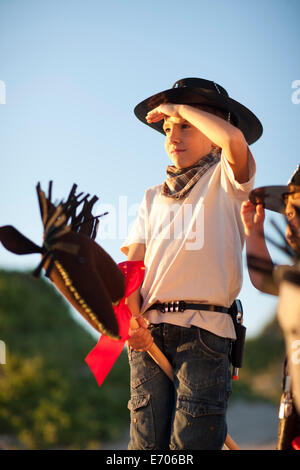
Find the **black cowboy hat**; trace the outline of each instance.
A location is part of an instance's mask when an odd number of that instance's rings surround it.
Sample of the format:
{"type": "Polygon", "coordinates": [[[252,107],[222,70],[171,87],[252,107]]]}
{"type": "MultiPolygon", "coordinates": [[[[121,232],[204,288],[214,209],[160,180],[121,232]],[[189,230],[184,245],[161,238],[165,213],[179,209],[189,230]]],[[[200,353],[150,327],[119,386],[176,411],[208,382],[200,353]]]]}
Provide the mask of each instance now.
{"type": "Polygon", "coordinates": [[[285,200],[288,195],[296,193],[300,193],[300,165],[298,165],[297,168],[292,175],[288,183],[284,186],[268,186],[256,188],[250,192],[249,196],[249,200],[254,204],[262,204],[265,209],[266,209],[285,214],[285,200]]]}
{"type": "Polygon", "coordinates": [[[248,144],[252,144],[262,135],[263,129],[259,119],[247,108],[238,102],[229,97],[228,93],[223,87],[212,81],[198,78],[186,78],[177,81],[172,88],[156,94],[144,100],[137,105],[134,110],[135,115],[144,123],[163,134],[163,122],[148,123],[146,119],[147,113],[161,104],[165,103],[199,105],[204,105],[223,112],[230,116],[230,122],[242,131],[248,144]]]}

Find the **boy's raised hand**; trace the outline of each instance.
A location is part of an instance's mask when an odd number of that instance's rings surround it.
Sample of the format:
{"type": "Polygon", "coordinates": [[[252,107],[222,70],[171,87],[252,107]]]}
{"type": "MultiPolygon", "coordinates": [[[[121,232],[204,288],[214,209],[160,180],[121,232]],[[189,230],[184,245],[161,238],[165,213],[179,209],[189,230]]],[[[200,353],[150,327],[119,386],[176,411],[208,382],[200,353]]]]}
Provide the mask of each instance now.
{"type": "Polygon", "coordinates": [[[146,119],[148,123],[155,122],[157,122],[163,119],[167,116],[171,116],[176,118],[180,118],[179,109],[180,105],[176,104],[166,103],[157,107],[152,110],[146,115],[146,119]]]}
{"type": "Polygon", "coordinates": [[[262,204],[255,205],[249,200],[242,203],[241,210],[241,217],[244,225],[245,233],[248,237],[252,234],[260,234],[263,232],[263,228],[265,216],[264,209],[262,204]]]}

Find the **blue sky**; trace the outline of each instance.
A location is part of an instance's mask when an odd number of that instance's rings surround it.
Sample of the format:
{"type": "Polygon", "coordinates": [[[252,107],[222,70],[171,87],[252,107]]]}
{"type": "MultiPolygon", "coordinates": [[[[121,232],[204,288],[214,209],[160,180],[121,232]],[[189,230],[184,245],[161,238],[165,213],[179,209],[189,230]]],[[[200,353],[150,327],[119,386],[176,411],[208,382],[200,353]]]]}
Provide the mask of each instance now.
{"type": "MultiPolygon", "coordinates": [[[[138,102],[154,93],[170,87],[176,80],[186,77],[200,77],[214,80],[226,88],[231,96],[250,108],[260,119],[264,127],[263,137],[250,147],[258,165],[255,187],[271,184],[285,184],[300,161],[300,108],[291,84],[300,79],[299,19],[300,5],[299,0],[236,0],[154,1],[50,0],[0,0],[0,80],[6,84],[6,104],[0,104],[1,199],[0,225],[11,224],[37,243],[41,243],[42,231],[35,189],[38,180],[45,189],[50,179],[54,180],[54,193],[57,198],[65,197],[75,181],[81,191],[98,195],[103,206],[109,205],[111,211],[96,239],[118,263],[126,259],[119,249],[124,237],[124,228],[117,225],[113,238],[105,236],[106,224],[110,224],[114,216],[131,223],[146,188],[163,181],[168,160],[163,147],[163,137],[137,120],[132,111],[138,102]]],[[[274,314],[278,299],[258,292],[251,285],[245,268],[243,288],[239,296],[244,304],[245,320],[249,335],[255,334],[274,314]]],[[[17,257],[0,247],[0,267],[22,269],[35,267],[39,261],[39,256],[17,257]]],[[[271,217],[282,222],[278,217],[268,214],[266,225],[269,236],[275,235],[268,223],[271,217]]],[[[280,253],[269,246],[274,259],[284,261],[280,253]]]]}

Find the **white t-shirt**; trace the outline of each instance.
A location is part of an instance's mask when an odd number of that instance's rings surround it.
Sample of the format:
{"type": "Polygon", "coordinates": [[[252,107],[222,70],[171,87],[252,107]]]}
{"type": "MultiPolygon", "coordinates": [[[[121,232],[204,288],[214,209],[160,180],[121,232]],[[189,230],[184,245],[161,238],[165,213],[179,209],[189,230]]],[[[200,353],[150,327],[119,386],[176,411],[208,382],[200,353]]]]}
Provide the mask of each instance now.
{"type": "MultiPolygon", "coordinates": [[[[241,203],[248,198],[248,193],[253,187],[256,168],[254,160],[249,150],[249,180],[241,185],[235,180],[233,172],[222,151],[220,162],[210,168],[197,182],[184,199],[176,199],[161,195],[161,184],[151,187],[146,191],[139,210],[138,216],[121,248],[122,252],[127,255],[130,245],[134,243],[144,243],[146,247],[144,262],[146,268],[145,275],[140,291],[143,301],[141,308],[142,314],[152,303],[181,300],[229,307],[238,295],[242,285],[242,252],[244,241],[244,231],[240,213],[241,203]]],[[[187,327],[194,325],[205,329],[223,337],[235,338],[235,332],[230,315],[218,312],[191,310],[180,312],[163,313],[157,310],[151,310],[144,315],[152,323],[165,322],[187,327]]]]}

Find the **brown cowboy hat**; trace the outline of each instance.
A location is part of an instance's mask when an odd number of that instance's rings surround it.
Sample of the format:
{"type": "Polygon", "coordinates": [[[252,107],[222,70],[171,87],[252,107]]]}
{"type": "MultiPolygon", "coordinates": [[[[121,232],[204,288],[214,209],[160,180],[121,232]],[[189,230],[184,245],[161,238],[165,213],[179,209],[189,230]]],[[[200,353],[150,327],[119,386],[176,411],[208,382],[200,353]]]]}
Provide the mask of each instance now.
{"type": "Polygon", "coordinates": [[[256,188],[250,192],[249,196],[249,200],[254,204],[262,204],[265,209],[267,209],[284,214],[285,213],[286,197],[291,194],[300,193],[300,165],[298,165],[296,169],[292,175],[289,181],[286,186],[280,185],[272,186],[268,186],[256,188]]]}
{"type": "Polygon", "coordinates": [[[228,93],[224,88],[213,81],[199,78],[187,78],[176,81],[172,88],[158,93],[144,100],[137,105],[134,110],[135,115],[145,124],[164,134],[162,121],[152,123],[148,123],[146,119],[147,113],[161,104],[165,103],[199,105],[204,105],[206,109],[210,107],[218,110],[230,116],[230,122],[242,131],[248,144],[252,144],[262,135],[263,129],[259,119],[247,108],[243,105],[229,97],[228,93]]]}

